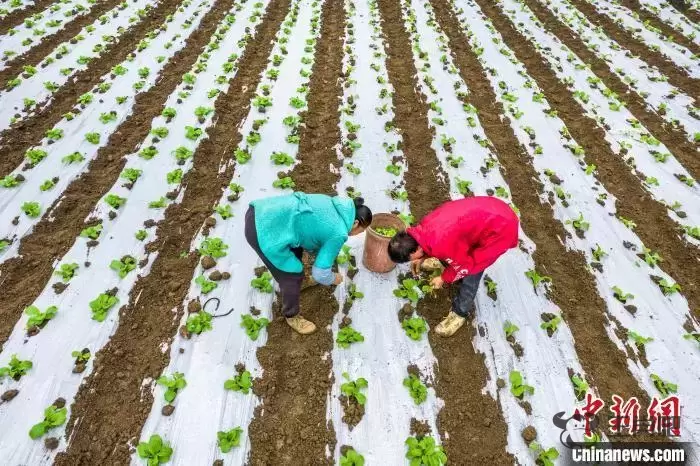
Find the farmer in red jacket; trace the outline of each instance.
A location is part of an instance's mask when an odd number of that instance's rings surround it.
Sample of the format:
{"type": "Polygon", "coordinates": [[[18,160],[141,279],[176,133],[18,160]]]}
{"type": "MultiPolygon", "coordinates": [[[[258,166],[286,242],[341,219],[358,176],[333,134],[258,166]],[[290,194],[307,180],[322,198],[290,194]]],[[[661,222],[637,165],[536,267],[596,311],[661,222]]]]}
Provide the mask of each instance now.
{"type": "Polygon", "coordinates": [[[388,250],[390,258],[396,263],[412,262],[412,268],[415,274],[427,258],[435,258],[445,266],[443,274],[432,279],[430,283],[434,289],[439,289],[446,283],[458,282],[459,290],[453,300],[451,313],[434,329],[440,336],[451,337],[465,322],[468,317],[484,270],[492,264],[504,253],[518,244],[518,218],[508,204],[494,197],[478,196],[446,202],[424,217],[420,224],[395,235],[390,242],[388,250]]]}

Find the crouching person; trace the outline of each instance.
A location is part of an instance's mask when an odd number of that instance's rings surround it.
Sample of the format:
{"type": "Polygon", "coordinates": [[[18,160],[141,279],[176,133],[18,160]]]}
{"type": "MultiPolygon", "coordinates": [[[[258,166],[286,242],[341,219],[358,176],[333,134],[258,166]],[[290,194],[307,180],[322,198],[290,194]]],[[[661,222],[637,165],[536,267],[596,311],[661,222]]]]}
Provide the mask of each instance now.
{"type": "Polygon", "coordinates": [[[393,236],[388,248],[389,255],[394,262],[401,263],[411,261],[414,273],[427,265],[427,259],[434,263],[436,258],[444,267],[442,274],[433,278],[430,284],[435,289],[440,289],[444,284],[456,283],[458,289],[452,303],[452,308],[448,315],[435,329],[439,335],[449,337],[459,330],[469,316],[484,270],[492,264],[509,249],[517,246],[519,221],[517,216],[508,204],[494,197],[479,196],[446,202],[425,216],[419,224],[393,236]]]}
{"type": "Polygon", "coordinates": [[[360,234],[372,223],[372,213],[361,198],[353,199],[297,192],[293,194],[260,199],[251,202],[245,218],[245,236],[248,243],[255,251],[278,283],[282,297],[282,312],[288,324],[300,334],[310,334],[316,330],[315,324],[299,315],[299,302],[302,282],[304,278],[302,256],[304,250],[317,254],[312,269],[312,277],[317,283],[328,286],[341,284],[342,276],[332,271],[333,264],[348,236],[360,234]]]}

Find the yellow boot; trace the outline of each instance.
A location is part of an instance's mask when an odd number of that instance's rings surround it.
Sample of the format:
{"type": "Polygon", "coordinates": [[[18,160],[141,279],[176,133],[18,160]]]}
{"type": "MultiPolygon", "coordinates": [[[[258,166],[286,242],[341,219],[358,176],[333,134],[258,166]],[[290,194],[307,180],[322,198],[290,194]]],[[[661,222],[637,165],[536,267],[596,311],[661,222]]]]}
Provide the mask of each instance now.
{"type": "Polygon", "coordinates": [[[295,316],[286,318],[286,321],[290,327],[300,334],[305,335],[310,334],[316,331],[316,325],[312,322],[304,318],[300,314],[295,316]]]}
{"type": "Polygon", "coordinates": [[[467,319],[451,311],[441,323],[436,326],[435,331],[437,334],[443,337],[450,337],[453,335],[463,326],[467,319]]]}

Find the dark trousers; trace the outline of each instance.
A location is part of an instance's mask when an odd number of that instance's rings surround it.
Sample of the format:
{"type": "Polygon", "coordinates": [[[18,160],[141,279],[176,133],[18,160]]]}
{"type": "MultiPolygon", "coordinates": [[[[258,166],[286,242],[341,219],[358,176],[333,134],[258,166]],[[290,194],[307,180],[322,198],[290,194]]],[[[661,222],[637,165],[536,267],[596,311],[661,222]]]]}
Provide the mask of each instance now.
{"type": "MultiPolygon", "coordinates": [[[[269,261],[260,248],[257,237],[257,230],[255,224],[255,218],[254,209],[251,205],[246,213],[245,218],[245,236],[248,243],[258,255],[279,285],[280,290],[282,297],[282,312],[285,317],[293,317],[299,313],[299,305],[301,285],[304,278],[303,272],[297,273],[284,272],[276,267],[269,261]]],[[[289,248],[301,262],[303,252],[302,248],[289,248]]]]}
{"type": "Polygon", "coordinates": [[[461,316],[466,318],[470,316],[473,302],[475,298],[483,273],[482,271],[481,273],[466,276],[454,283],[458,286],[457,292],[453,298],[452,303],[452,311],[461,316]]]}

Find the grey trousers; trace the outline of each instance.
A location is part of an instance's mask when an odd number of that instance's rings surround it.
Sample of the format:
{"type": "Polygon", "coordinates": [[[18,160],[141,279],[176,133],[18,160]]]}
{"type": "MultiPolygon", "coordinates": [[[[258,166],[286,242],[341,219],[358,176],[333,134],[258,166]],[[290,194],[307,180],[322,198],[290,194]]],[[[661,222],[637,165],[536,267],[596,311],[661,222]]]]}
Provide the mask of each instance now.
{"type": "Polygon", "coordinates": [[[472,306],[474,300],[483,274],[481,271],[480,273],[466,276],[454,283],[459,286],[457,292],[453,298],[452,303],[452,311],[465,318],[470,317],[472,306]]]}
{"type": "MultiPolygon", "coordinates": [[[[278,283],[282,297],[282,312],[285,317],[293,317],[299,313],[299,305],[301,286],[304,276],[303,272],[299,273],[291,273],[280,270],[269,261],[260,248],[258,241],[254,209],[251,205],[245,215],[245,236],[248,243],[258,255],[278,283]]],[[[289,248],[301,262],[303,252],[302,248],[289,248]]]]}

